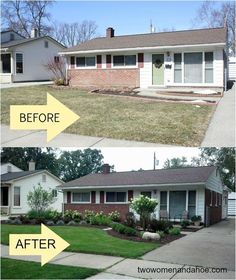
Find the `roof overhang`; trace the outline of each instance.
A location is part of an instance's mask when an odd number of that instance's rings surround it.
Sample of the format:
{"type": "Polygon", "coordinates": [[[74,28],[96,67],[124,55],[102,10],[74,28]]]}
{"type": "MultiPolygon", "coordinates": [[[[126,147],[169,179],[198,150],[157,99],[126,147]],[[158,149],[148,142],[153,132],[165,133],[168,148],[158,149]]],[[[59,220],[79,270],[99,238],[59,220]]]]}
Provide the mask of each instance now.
{"type": "Polygon", "coordinates": [[[221,47],[223,48],[227,45],[224,43],[215,43],[211,44],[203,44],[185,45],[167,46],[147,47],[124,48],[110,49],[101,49],[89,50],[85,50],[69,51],[59,52],[59,55],[63,55],[80,54],[86,54],[105,53],[123,52],[126,51],[151,51],[160,50],[167,51],[172,49],[187,48],[192,48],[197,47],[195,48],[202,47],[206,48],[213,47],[221,47]]]}
{"type": "Polygon", "coordinates": [[[1,52],[5,52],[9,51],[9,48],[1,48],[1,50],[0,48],[1,52]]]}
{"type": "Polygon", "coordinates": [[[97,190],[95,189],[102,190],[121,189],[144,189],[157,188],[161,188],[174,187],[172,188],[181,187],[190,187],[192,186],[193,188],[200,187],[205,187],[205,182],[198,182],[194,183],[182,183],[162,184],[153,184],[133,185],[122,185],[102,186],[75,186],[71,187],[63,186],[64,185],[56,186],[60,189],[64,191],[83,190],[97,190]]]}

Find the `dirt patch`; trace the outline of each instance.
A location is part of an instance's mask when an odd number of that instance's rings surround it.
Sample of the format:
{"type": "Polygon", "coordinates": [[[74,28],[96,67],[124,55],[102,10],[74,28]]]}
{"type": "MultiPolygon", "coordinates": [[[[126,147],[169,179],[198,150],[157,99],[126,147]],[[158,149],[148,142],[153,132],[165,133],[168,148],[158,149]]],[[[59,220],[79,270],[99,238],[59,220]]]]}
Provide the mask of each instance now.
{"type": "Polygon", "coordinates": [[[155,241],[145,240],[140,237],[136,236],[130,236],[118,233],[118,232],[111,230],[107,230],[107,233],[112,236],[115,237],[128,240],[139,242],[154,243],[159,243],[160,245],[164,245],[180,238],[184,237],[185,235],[186,234],[175,235],[171,235],[169,234],[157,241],[155,241]]]}

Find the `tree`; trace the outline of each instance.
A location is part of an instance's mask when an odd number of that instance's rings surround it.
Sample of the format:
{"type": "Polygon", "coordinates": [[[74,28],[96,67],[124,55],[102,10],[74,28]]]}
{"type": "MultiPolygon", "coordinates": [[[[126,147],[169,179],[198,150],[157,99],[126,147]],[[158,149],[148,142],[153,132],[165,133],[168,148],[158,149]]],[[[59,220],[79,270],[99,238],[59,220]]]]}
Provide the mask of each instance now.
{"type": "Polygon", "coordinates": [[[38,188],[34,187],[33,190],[28,193],[27,198],[28,205],[30,206],[31,210],[33,210],[39,213],[40,212],[42,212],[48,209],[50,205],[56,201],[56,199],[53,195],[52,191],[48,191],[42,188],[43,187],[39,184],[38,183],[38,188]]]}
{"type": "Polygon", "coordinates": [[[61,155],[59,159],[59,168],[62,179],[63,180],[67,182],[81,177],[91,173],[96,173],[100,171],[101,171],[103,163],[103,155],[102,155],[100,150],[87,148],[89,149],[82,150],[70,151],[64,151],[61,155]]]}
{"type": "Polygon", "coordinates": [[[54,25],[52,32],[52,36],[58,41],[62,44],[68,47],[69,47],[82,43],[95,37],[96,36],[97,26],[95,22],[93,21],[89,21],[85,20],[81,23],[76,23],[78,22],[70,23],[61,23],[55,22],[54,25]]]}
{"type": "Polygon", "coordinates": [[[141,195],[137,198],[132,200],[130,206],[136,213],[140,215],[140,220],[142,224],[143,229],[146,230],[148,223],[150,219],[150,215],[154,212],[156,207],[158,204],[157,200],[153,199],[150,198],[146,196],[141,195]]]}
{"type": "Polygon", "coordinates": [[[221,177],[223,184],[232,190],[235,191],[235,148],[224,147],[222,148],[210,147],[212,148],[200,148],[201,152],[201,159],[200,164],[203,165],[214,165],[217,167],[221,177]]]}
{"type": "Polygon", "coordinates": [[[52,148],[16,148],[8,147],[6,148],[2,148],[1,153],[1,162],[9,162],[24,170],[28,170],[28,164],[31,160],[35,161],[37,170],[44,169],[48,170],[49,171],[53,174],[59,177],[59,173],[57,157],[57,150],[52,148]]]}
{"type": "Polygon", "coordinates": [[[31,30],[35,27],[38,31],[38,36],[49,35],[51,28],[49,23],[51,15],[48,11],[48,8],[53,5],[53,1],[33,1],[27,0],[23,1],[19,0],[15,0],[13,1],[1,1],[1,9],[2,25],[8,28],[10,28],[16,31],[23,36],[27,37],[27,38],[31,37],[31,30]]]}
{"type": "Polygon", "coordinates": [[[177,156],[176,158],[168,159],[165,161],[163,167],[166,168],[173,168],[186,167],[190,166],[190,163],[189,165],[186,157],[178,158],[177,156]]]}
{"type": "Polygon", "coordinates": [[[197,12],[197,16],[194,20],[195,24],[199,24],[199,23],[205,27],[213,28],[227,26],[228,30],[228,47],[230,52],[234,55],[235,55],[235,2],[233,1],[229,1],[221,3],[219,8],[215,5],[217,5],[216,1],[204,1],[197,12]]]}

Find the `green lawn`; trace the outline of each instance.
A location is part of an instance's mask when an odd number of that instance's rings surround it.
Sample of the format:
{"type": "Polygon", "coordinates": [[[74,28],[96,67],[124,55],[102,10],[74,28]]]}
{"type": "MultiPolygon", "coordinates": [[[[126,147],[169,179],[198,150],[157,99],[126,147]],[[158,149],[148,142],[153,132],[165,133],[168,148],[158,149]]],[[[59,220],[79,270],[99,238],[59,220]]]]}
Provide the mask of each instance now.
{"type": "Polygon", "coordinates": [[[202,141],[210,119],[216,106],[198,106],[187,104],[180,104],[156,102],[152,100],[143,100],[135,98],[127,97],[109,96],[89,93],[73,89],[55,89],[49,86],[38,86],[36,87],[26,87],[3,89],[1,94],[2,100],[2,114],[1,112],[2,123],[9,124],[9,111],[10,105],[38,104],[46,104],[46,92],[48,92],[56,98],[66,105],[81,117],[78,121],[68,128],[65,132],[84,135],[141,141],[166,144],[170,144],[186,146],[199,146],[202,141]]]}
{"type": "MultiPolygon", "coordinates": [[[[158,244],[152,243],[137,242],[116,238],[107,234],[107,232],[97,228],[87,227],[56,226],[50,228],[69,243],[71,245],[65,250],[67,251],[89,253],[110,255],[131,258],[136,258],[141,256],[147,252],[159,246],[158,244]]],[[[2,225],[1,230],[1,243],[8,245],[9,243],[9,234],[17,234],[15,233],[23,234],[40,233],[40,226],[24,225],[2,225]]]]}
{"type": "Polygon", "coordinates": [[[25,261],[9,259],[5,258],[1,258],[1,279],[84,279],[100,272],[101,271],[97,269],[78,267],[67,266],[61,265],[51,264],[47,264],[42,267],[40,263],[25,261]]]}

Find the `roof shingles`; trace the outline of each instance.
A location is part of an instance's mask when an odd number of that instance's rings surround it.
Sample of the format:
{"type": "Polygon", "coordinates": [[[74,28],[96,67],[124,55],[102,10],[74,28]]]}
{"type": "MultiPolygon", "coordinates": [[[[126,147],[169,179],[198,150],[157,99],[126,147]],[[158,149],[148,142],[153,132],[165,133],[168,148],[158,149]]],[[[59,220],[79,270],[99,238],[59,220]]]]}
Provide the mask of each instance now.
{"type": "Polygon", "coordinates": [[[215,166],[207,166],[203,167],[191,167],[187,168],[167,169],[150,170],[142,171],[116,172],[105,174],[100,173],[98,174],[90,174],[80,178],[64,184],[62,187],[73,187],[96,186],[107,187],[111,186],[132,185],[168,184],[189,183],[193,183],[206,182],[211,174],[215,170],[215,166]]]}
{"type": "Polygon", "coordinates": [[[207,29],[187,30],[181,31],[163,32],[157,33],[141,34],[121,36],[115,36],[111,38],[103,37],[93,39],[86,42],[70,48],[69,48],[63,52],[84,51],[101,50],[112,49],[135,48],[150,47],[167,46],[190,45],[205,44],[226,43],[226,28],[213,28],[211,29],[207,29]]]}

